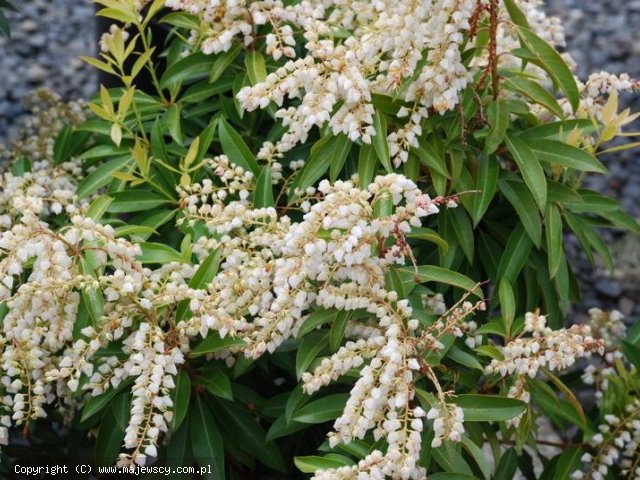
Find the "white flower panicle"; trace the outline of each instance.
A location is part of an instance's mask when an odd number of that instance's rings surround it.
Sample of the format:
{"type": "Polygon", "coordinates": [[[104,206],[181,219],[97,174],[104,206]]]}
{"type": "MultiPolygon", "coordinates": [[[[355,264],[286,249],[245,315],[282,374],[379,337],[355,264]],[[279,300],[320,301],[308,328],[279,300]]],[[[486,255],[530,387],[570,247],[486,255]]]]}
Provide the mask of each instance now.
{"type": "Polygon", "coordinates": [[[432,448],[436,448],[442,445],[444,440],[448,440],[454,442],[461,442],[464,431],[463,423],[464,419],[464,411],[456,404],[446,404],[431,408],[427,414],[427,419],[433,420],[434,430],[434,438],[431,444],[432,448]]]}
{"type": "Polygon", "coordinates": [[[604,355],[604,347],[602,341],[595,339],[591,336],[589,326],[573,325],[567,329],[553,330],[546,326],[546,320],[545,316],[529,312],[525,318],[525,324],[524,333],[531,333],[533,337],[520,337],[499,348],[504,358],[501,360],[493,359],[486,369],[487,374],[497,373],[503,376],[515,374],[524,375],[534,378],[540,368],[545,367],[552,371],[561,371],[573,365],[579,358],[588,357],[594,352],[604,355]]]}
{"type": "Polygon", "coordinates": [[[611,414],[604,415],[604,421],[598,428],[599,432],[590,439],[589,444],[593,453],[585,453],[581,459],[585,465],[585,469],[574,472],[570,477],[574,480],[588,479],[595,480],[603,480],[609,476],[611,467],[618,466],[624,478],[636,480],[640,479],[640,466],[638,462],[640,455],[640,402],[639,398],[634,398],[626,406],[621,417],[611,414]]]}

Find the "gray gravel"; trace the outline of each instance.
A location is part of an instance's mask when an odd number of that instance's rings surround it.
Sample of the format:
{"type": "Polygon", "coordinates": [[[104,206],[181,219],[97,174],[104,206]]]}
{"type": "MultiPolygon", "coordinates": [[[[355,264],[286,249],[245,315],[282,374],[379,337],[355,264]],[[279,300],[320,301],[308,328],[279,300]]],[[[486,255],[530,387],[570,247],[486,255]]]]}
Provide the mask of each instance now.
{"type": "Polygon", "coordinates": [[[8,40],[0,34],[0,142],[9,138],[15,133],[20,119],[25,113],[21,100],[29,91],[44,86],[51,88],[65,98],[88,98],[96,92],[97,78],[93,68],[78,59],[79,55],[95,55],[95,43],[93,14],[94,8],[90,0],[21,0],[13,2],[18,8],[18,12],[6,12],[12,29],[12,38],[8,40]]]}
{"type": "MultiPolygon", "coordinates": [[[[16,2],[21,11],[9,14],[14,36],[9,42],[0,35],[0,142],[12,136],[25,112],[19,100],[29,91],[40,86],[49,86],[66,98],[89,98],[96,90],[97,82],[95,72],[78,59],[78,55],[92,55],[95,49],[93,6],[89,0],[25,0],[16,2]]],[[[561,17],[566,28],[568,49],[576,61],[579,75],[584,78],[591,72],[605,70],[614,73],[627,73],[640,79],[640,0],[547,0],[547,12],[561,17]]],[[[617,233],[607,234],[607,240],[617,252],[618,278],[614,278],[601,268],[594,270],[577,248],[575,239],[567,237],[567,246],[570,259],[583,283],[583,303],[576,308],[576,313],[585,312],[588,307],[618,308],[628,315],[640,315],[640,241],[617,233]]],[[[603,159],[611,171],[611,177],[588,177],[587,186],[619,199],[629,213],[640,219],[640,154],[635,151],[612,155],[603,159]]],[[[640,110],[640,95],[623,99],[633,107],[640,110]]]]}
{"type": "MultiPolygon", "coordinates": [[[[591,73],[603,70],[616,74],[627,73],[635,78],[640,78],[640,0],[600,0],[592,2],[581,0],[547,0],[547,12],[561,17],[567,36],[567,48],[576,62],[579,76],[584,79],[591,73]]],[[[581,316],[589,307],[618,308],[627,316],[636,319],[640,314],[640,240],[634,236],[605,232],[607,242],[613,247],[616,264],[616,270],[612,276],[603,266],[594,270],[572,236],[566,239],[569,258],[581,281],[583,293],[582,303],[575,308],[575,313],[581,316]]],[[[627,212],[640,220],[640,153],[637,149],[603,156],[602,160],[610,170],[611,176],[591,176],[586,179],[586,186],[619,200],[627,212]]],[[[623,103],[635,110],[640,110],[640,93],[622,97],[623,103]]],[[[631,129],[638,132],[640,122],[635,122],[631,129]]]]}

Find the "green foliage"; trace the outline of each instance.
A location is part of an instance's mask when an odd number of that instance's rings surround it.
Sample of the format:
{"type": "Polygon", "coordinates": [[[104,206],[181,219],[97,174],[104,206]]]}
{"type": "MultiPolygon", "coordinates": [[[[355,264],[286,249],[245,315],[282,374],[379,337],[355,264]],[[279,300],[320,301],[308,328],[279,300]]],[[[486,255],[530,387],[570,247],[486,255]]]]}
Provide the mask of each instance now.
{"type": "MultiPolygon", "coordinates": [[[[441,203],[441,212],[401,237],[413,252],[404,266],[389,269],[385,278],[388,288],[410,304],[420,325],[432,325],[438,317],[423,304],[423,297],[441,293],[449,306],[487,298],[487,312],[477,312],[479,343],[470,345],[449,333],[438,339],[443,348],[422,353],[426,367],[416,382],[416,399],[426,411],[439,404],[429,376],[436,372],[447,389],[447,402],[463,409],[466,430],[460,443],[448,441],[432,450],[433,428],[426,428],[420,462],[434,480],[511,479],[517,470],[532,479],[529,450],[538,451],[533,427],[536,416],[548,417],[572,447],[543,462],[544,478],[565,478],[577,468],[602,411],[624,411],[624,396],[637,395],[640,364],[640,329],[632,330],[621,346],[626,360],[617,359],[610,388],[601,407],[586,412],[571,390],[574,373],[556,377],[550,372],[523,381],[532,397],[530,404],[508,396],[509,382],[483,372],[492,359],[504,359],[501,347],[523,335],[525,314],[539,307],[548,314],[549,327],[562,328],[570,303],[579,297],[576,279],[564,253],[563,234],[574,233],[592,262],[596,253],[611,267],[611,257],[598,229],[619,227],[640,233],[640,227],[615,201],[581,187],[586,172],[607,174],[598,153],[615,118],[570,118],[560,104],[563,100],[577,113],[581,97],[574,77],[559,53],[532,30],[514,1],[504,2],[519,35],[520,47],[512,56],[540,68],[553,87],[523,71],[504,69],[495,80],[500,91],[493,91],[475,78],[462,93],[462,107],[421,119],[422,132],[403,166],[394,165],[387,136],[403,125],[397,111],[408,106],[393,95],[375,94],[371,145],[324,128],[313,129],[308,140],[280,157],[284,173],[256,155],[265,142],[276,142],[285,131],[272,109],[245,112],[236,101],[239,88],[260,83],[281,64],[260,53],[262,45],[237,46],[217,54],[194,53],[184,39],[201,26],[195,15],[173,12],[161,18],[174,32],[164,50],[165,68],[160,68],[148,39],[148,26],[164,2],[155,1],[140,20],[123,1],[103,0],[100,15],[129,24],[134,32],[129,41],[115,34],[111,51],[86,62],[121,78],[123,87],[102,91],[89,105],[95,116],[79,127],[65,126],[54,143],[53,154],[56,165],[79,157],[86,172],[76,191],[78,198],[93,200],[86,216],[116,227],[118,237],[131,239],[141,248],[138,258],[146,266],[175,263],[198,266],[188,287],[207,290],[225,260],[222,250],[213,250],[202,262],[196,262],[192,247],[204,236],[205,222],[175,224],[183,207],[176,190],[202,180],[207,159],[222,154],[255,178],[255,189],[249,193],[253,207],[287,212],[313,196],[320,179],[345,180],[355,176],[364,187],[386,172],[400,172],[441,203]],[[149,71],[155,93],[143,93],[135,84],[141,70],[149,71]],[[494,461],[487,461],[483,444],[490,446],[494,461]],[[305,164],[300,170],[292,164],[303,157],[305,164]],[[458,208],[446,208],[446,200],[455,201],[458,208]]],[[[273,353],[256,360],[238,355],[232,363],[225,354],[246,344],[241,338],[215,331],[191,345],[184,367],[177,373],[172,396],[173,410],[167,446],[159,452],[159,465],[213,465],[216,480],[248,478],[300,478],[317,470],[355,464],[385,442],[370,433],[352,442],[331,447],[324,439],[332,422],[342,414],[358,373],[350,370],[325,393],[304,396],[299,379],[346,343],[349,321],[371,319],[371,312],[315,308],[299,327],[296,337],[288,339],[273,353]]],[[[96,464],[111,465],[122,447],[131,399],[126,382],[86,401],[76,422],[78,428],[96,430],[96,464]]],[[[104,315],[103,291],[83,290],[82,303],[87,322],[95,322],[104,315]]],[[[162,307],[175,312],[178,322],[189,320],[193,308],[185,301],[162,307]]],[[[393,208],[390,197],[381,196],[374,206],[378,218],[388,216],[393,208]]],[[[30,169],[25,160],[12,166],[17,177],[30,169]]],[[[0,0],[0,29],[9,32],[1,9],[11,5],[0,0]]],[[[469,65],[482,53],[475,47],[464,61],[469,65]]],[[[85,274],[98,276],[88,263],[85,274]]],[[[117,357],[122,345],[111,343],[117,357]]],[[[381,254],[390,245],[379,244],[381,254]]]]}

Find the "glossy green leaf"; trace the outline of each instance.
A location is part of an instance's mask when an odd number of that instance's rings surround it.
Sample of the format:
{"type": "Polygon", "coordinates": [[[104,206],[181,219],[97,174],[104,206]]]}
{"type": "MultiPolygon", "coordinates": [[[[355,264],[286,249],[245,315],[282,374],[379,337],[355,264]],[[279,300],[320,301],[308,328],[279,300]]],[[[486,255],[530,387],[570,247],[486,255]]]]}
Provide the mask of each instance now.
{"type": "Polygon", "coordinates": [[[354,462],[347,457],[335,454],[324,456],[299,456],[294,458],[295,465],[302,473],[313,473],[317,470],[324,469],[333,469],[345,466],[352,465],[354,462]]]}
{"type": "Polygon", "coordinates": [[[540,211],[543,212],[547,201],[547,186],[545,174],[537,158],[534,153],[528,145],[517,137],[506,135],[506,144],[514,159],[522,175],[524,181],[536,202],[540,211]]]}
{"type": "Polygon", "coordinates": [[[190,422],[189,426],[192,450],[197,463],[202,467],[211,465],[216,476],[215,478],[221,480],[225,480],[224,457],[224,445],[217,425],[212,414],[208,408],[204,403],[202,396],[198,396],[193,409],[190,414],[190,422]]]}
{"type": "Polygon", "coordinates": [[[484,154],[487,156],[495,152],[502,143],[505,137],[510,121],[510,113],[508,100],[498,100],[488,105],[486,112],[490,128],[489,133],[485,140],[484,154]]]}
{"type": "Polygon", "coordinates": [[[375,175],[376,170],[379,164],[379,160],[374,148],[370,145],[364,144],[360,147],[358,163],[358,175],[360,187],[363,188],[367,187],[372,181],[375,175]]]}
{"type": "Polygon", "coordinates": [[[381,163],[388,173],[393,171],[391,163],[389,147],[387,137],[387,121],[385,115],[378,110],[376,110],[373,117],[374,122],[375,134],[372,138],[372,145],[381,163]]]}
{"type": "Polygon", "coordinates": [[[173,409],[173,417],[171,421],[171,427],[174,432],[180,427],[187,413],[191,397],[191,380],[186,371],[180,371],[176,377],[175,386],[172,393],[173,409]]]}
{"type": "Polygon", "coordinates": [[[184,260],[180,252],[179,252],[165,244],[148,242],[143,242],[139,244],[142,250],[142,254],[137,258],[143,263],[151,263],[164,264],[172,262],[179,262],[183,264],[184,260]]]}
{"type": "Polygon", "coordinates": [[[566,167],[588,172],[607,173],[606,167],[591,154],[579,148],[572,146],[560,141],[545,139],[526,140],[526,142],[540,161],[561,165],[566,167]]]}
{"type": "Polygon", "coordinates": [[[263,167],[257,180],[254,195],[254,208],[266,208],[275,206],[273,191],[273,186],[271,170],[270,166],[263,167]]]}
{"type": "Polygon", "coordinates": [[[320,331],[318,332],[312,332],[305,336],[300,343],[296,355],[296,376],[299,379],[317,357],[321,350],[328,345],[329,339],[329,331],[320,331]]]}
{"type": "Polygon", "coordinates": [[[257,176],[260,174],[260,168],[255,158],[246,143],[234,128],[223,118],[221,118],[218,125],[218,132],[224,153],[228,157],[230,162],[241,167],[257,176]]]}
{"type": "Polygon", "coordinates": [[[416,280],[421,283],[428,282],[435,282],[441,284],[445,284],[457,287],[469,292],[473,292],[474,295],[480,298],[484,298],[482,291],[473,280],[459,273],[438,267],[430,266],[420,266],[416,268],[410,267],[402,267],[397,270],[415,275],[416,280]]]}
{"type": "Polygon", "coordinates": [[[304,166],[296,176],[292,186],[290,197],[293,197],[293,193],[297,187],[304,190],[308,187],[314,185],[326,172],[333,162],[343,163],[347,156],[353,144],[346,135],[341,134],[337,136],[322,137],[312,148],[311,154],[304,166]]]}
{"type": "Polygon", "coordinates": [[[132,161],[131,156],[124,156],[122,157],[114,158],[101,165],[95,170],[84,178],[78,187],[76,192],[79,198],[84,198],[94,193],[101,188],[109,184],[113,179],[112,174],[120,170],[132,161]]]}
{"type": "Polygon", "coordinates": [[[212,394],[218,397],[231,401],[234,399],[232,391],[230,379],[221,369],[211,369],[200,373],[202,373],[194,380],[197,384],[202,385],[212,394]]]}
{"type": "Polygon", "coordinates": [[[102,218],[108,207],[114,199],[107,195],[101,195],[93,200],[89,206],[86,213],[86,217],[98,221],[102,218]]]}
{"type": "Polygon", "coordinates": [[[311,424],[324,423],[335,419],[341,415],[343,411],[349,394],[333,394],[311,402],[302,407],[293,415],[292,420],[297,422],[311,424]]]}
{"type": "Polygon", "coordinates": [[[518,31],[521,41],[529,50],[536,60],[536,63],[543,68],[560,88],[566,96],[575,113],[579,105],[580,100],[579,91],[573,74],[557,50],[526,27],[519,26],[518,31]]]}
{"type": "Polygon", "coordinates": [[[500,169],[499,162],[495,157],[482,155],[479,159],[479,170],[478,177],[475,188],[481,192],[474,195],[474,200],[472,213],[473,223],[473,227],[477,226],[488,209],[490,204],[494,197],[497,188],[500,169]]]}
{"type": "Polygon", "coordinates": [[[511,419],[523,413],[526,407],[525,403],[519,400],[506,397],[492,395],[462,394],[452,398],[452,402],[459,406],[463,409],[465,422],[481,422],[502,421],[511,419]]]}
{"type": "Polygon", "coordinates": [[[280,472],[286,472],[286,467],[280,451],[274,443],[265,441],[266,433],[254,415],[232,403],[222,401],[217,403],[224,414],[224,428],[232,432],[234,437],[244,451],[255,457],[264,464],[280,472]]]}
{"type": "Polygon", "coordinates": [[[230,348],[242,347],[246,344],[242,339],[234,337],[228,335],[223,338],[216,332],[212,332],[194,348],[193,348],[189,354],[192,357],[196,357],[221,351],[230,348]]]}
{"type": "Polygon", "coordinates": [[[331,327],[329,337],[329,345],[331,350],[335,351],[339,348],[343,341],[348,321],[349,321],[352,315],[352,312],[340,311],[336,317],[331,327]]]}
{"type": "Polygon", "coordinates": [[[560,263],[563,258],[563,252],[562,219],[558,207],[550,203],[546,208],[545,219],[546,243],[547,247],[548,265],[550,274],[550,278],[554,278],[558,272],[560,267],[560,263]]]}
{"type": "Polygon", "coordinates": [[[515,77],[510,77],[505,83],[506,88],[517,92],[525,96],[535,103],[542,105],[552,113],[558,117],[562,118],[566,115],[553,95],[546,90],[540,83],[525,78],[515,77]]]}
{"type": "Polygon", "coordinates": [[[516,304],[513,289],[509,281],[503,278],[500,282],[499,289],[499,296],[501,311],[503,317],[508,327],[511,325],[515,317],[516,309],[516,304]]]}
{"type": "Polygon", "coordinates": [[[107,208],[107,211],[111,213],[125,213],[145,211],[169,203],[165,197],[149,191],[135,190],[109,193],[113,200],[107,208]]]}

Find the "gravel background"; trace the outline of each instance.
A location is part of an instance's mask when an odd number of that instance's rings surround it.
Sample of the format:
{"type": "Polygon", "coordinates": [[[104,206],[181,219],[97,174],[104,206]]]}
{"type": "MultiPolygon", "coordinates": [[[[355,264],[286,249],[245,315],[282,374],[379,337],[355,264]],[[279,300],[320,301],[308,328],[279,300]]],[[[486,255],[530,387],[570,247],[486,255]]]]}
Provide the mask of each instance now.
{"type": "MultiPolygon", "coordinates": [[[[93,7],[89,0],[17,0],[20,12],[8,14],[13,32],[12,40],[0,36],[0,142],[12,136],[19,124],[19,120],[25,113],[20,100],[27,92],[40,86],[51,87],[65,98],[91,97],[95,93],[97,82],[95,72],[78,59],[78,55],[92,55],[95,50],[93,7]]],[[[547,11],[562,18],[566,30],[568,49],[577,63],[580,76],[584,78],[591,72],[605,70],[614,73],[627,73],[640,79],[640,0],[547,0],[547,11]]],[[[612,232],[606,237],[616,252],[617,270],[613,277],[601,268],[592,268],[571,237],[566,238],[569,257],[583,282],[583,303],[575,308],[576,314],[581,315],[590,307],[618,308],[627,315],[640,316],[640,243],[638,239],[612,232]]],[[[588,186],[621,200],[626,210],[640,219],[640,154],[635,152],[615,154],[602,158],[612,172],[610,177],[588,177],[588,186]]],[[[624,100],[632,107],[640,110],[640,95],[624,100]]]]}

